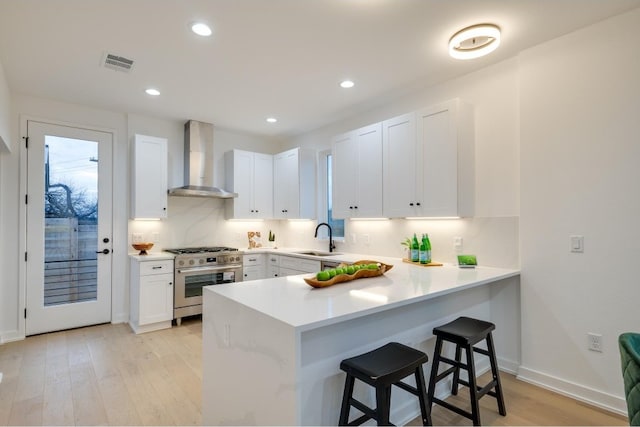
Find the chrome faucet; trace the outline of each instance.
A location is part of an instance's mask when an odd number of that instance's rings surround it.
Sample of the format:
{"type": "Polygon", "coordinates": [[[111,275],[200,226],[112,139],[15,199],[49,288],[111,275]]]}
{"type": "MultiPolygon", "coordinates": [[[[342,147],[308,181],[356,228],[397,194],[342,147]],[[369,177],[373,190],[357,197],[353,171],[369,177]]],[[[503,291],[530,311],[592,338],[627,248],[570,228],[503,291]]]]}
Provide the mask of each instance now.
{"type": "Polygon", "coordinates": [[[331,226],[327,223],[323,222],[323,223],[318,224],[315,230],[315,232],[314,237],[317,238],[318,233],[318,229],[323,225],[327,227],[329,231],[329,252],[333,252],[334,251],[332,250],[336,248],[333,241],[332,236],[332,230],[331,226]]]}

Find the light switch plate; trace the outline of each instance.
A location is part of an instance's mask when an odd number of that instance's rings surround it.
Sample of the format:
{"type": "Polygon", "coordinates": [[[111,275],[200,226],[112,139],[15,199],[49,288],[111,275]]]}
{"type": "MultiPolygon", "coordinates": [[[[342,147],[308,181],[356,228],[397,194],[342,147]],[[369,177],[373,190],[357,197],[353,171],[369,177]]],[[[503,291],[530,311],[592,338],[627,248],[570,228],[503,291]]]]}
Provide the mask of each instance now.
{"type": "Polygon", "coordinates": [[[576,253],[583,253],[584,251],[584,236],[580,235],[571,235],[570,238],[571,252],[576,253]]]}

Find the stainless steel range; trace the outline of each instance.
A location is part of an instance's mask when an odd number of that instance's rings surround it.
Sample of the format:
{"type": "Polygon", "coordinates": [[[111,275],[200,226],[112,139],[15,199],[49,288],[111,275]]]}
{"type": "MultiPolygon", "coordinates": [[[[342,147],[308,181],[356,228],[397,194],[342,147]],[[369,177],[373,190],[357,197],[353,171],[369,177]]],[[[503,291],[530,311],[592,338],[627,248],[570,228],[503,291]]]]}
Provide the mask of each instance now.
{"type": "Polygon", "coordinates": [[[242,265],[243,253],[234,248],[224,247],[199,247],[195,248],[164,249],[165,251],[176,254],[174,274],[174,317],[179,326],[183,317],[202,313],[202,295],[204,286],[215,285],[242,281],[242,265]]]}

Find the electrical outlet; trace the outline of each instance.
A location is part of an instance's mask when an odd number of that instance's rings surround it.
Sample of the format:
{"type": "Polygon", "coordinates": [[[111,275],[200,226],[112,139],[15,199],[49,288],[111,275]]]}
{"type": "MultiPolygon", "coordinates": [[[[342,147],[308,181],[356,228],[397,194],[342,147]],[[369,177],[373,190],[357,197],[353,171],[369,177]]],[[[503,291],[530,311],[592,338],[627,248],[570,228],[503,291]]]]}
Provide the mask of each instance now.
{"type": "Polygon", "coordinates": [[[456,253],[461,253],[463,248],[463,238],[458,236],[457,236],[453,238],[453,246],[456,253]]]}
{"type": "Polygon", "coordinates": [[[143,234],[141,233],[132,233],[132,243],[143,243],[143,234]]]}
{"type": "Polygon", "coordinates": [[[154,243],[158,243],[160,239],[160,233],[158,232],[153,232],[152,235],[152,242],[154,243]]]}
{"type": "Polygon", "coordinates": [[[357,241],[356,233],[351,233],[351,243],[356,245],[357,241]]]}
{"type": "Polygon", "coordinates": [[[601,352],[603,351],[602,340],[602,334],[589,333],[587,334],[588,338],[588,349],[592,351],[601,352]]]}
{"type": "Polygon", "coordinates": [[[370,243],[370,235],[368,234],[363,234],[362,236],[364,244],[367,245],[371,244],[370,243]]]}

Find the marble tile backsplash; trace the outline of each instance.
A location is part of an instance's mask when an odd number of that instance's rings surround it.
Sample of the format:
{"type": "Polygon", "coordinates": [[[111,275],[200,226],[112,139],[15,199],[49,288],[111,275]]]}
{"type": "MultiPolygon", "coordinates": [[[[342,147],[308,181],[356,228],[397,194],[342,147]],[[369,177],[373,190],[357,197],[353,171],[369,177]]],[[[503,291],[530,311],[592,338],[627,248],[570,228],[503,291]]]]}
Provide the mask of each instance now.
{"type": "MultiPolygon", "coordinates": [[[[507,268],[519,268],[519,217],[494,217],[433,220],[411,220],[399,219],[376,221],[346,221],[344,240],[336,239],[337,251],[371,255],[401,257],[406,256],[401,241],[415,234],[428,233],[432,244],[433,259],[441,262],[454,263],[458,253],[454,248],[454,237],[462,237],[462,253],[477,254],[479,264],[507,268]]],[[[128,241],[132,242],[133,233],[140,233],[145,241],[157,240],[152,251],[173,247],[206,246],[230,246],[246,250],[249,245],[247,231],[260,231],[265,243],[270,229],[276,236],[276,246],[281,247],[292,247],[324,250],[328,249],[328,241],[314,238],[314,231],[318,221],[280,221],[276,220],[254,221],[225,220],[225,199],[170,197],[168,205],[169,213],[167,219],[160,221],[146,221],[130,220],[128,241]]]]}

